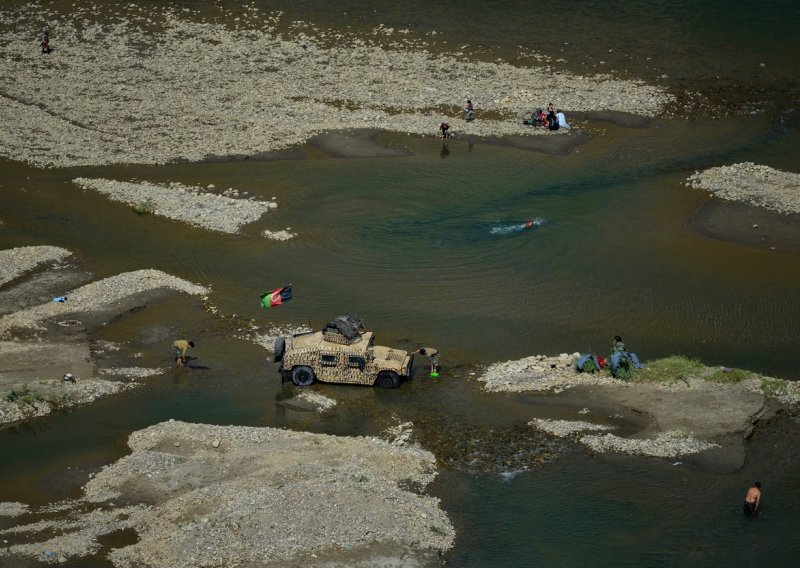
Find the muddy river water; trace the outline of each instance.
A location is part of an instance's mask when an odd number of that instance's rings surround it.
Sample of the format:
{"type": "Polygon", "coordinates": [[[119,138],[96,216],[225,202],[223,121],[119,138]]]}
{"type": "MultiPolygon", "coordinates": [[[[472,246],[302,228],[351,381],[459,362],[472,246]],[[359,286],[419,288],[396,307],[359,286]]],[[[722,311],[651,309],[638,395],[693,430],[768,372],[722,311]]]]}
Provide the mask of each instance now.
{"type": "MultiPolygon", "coordinates": [[[[266,425],[345,435],[375,434],[398,420],[413,420],[435,447],[479,447],[447,462],[432,490],[452,519],[460,536],[446,559],[453,566],[675,566],[792,565],[799,552],[800,458],[797,417],[781,416],[756,431],[744,470],[729,474],[699,472],[664,460],[594,456],[541,439],[518,444],[511,434],[529,419],[535,398],[483,393],[470,374],[488,363],[536,354],[609,349],[611,336],[619,334],[645,359],[677,354],[798,380],[800,258],[794,249],[799,223],[762,239],[744,208],[731,214],[725,239],[697,230],[696,213],[710,198],[683,183],[695,170],[747,160],[800,172],[800,122],[786,107],[774,114],[691,120],[654,119],[635,128],[575,116],[573,124],[587,134],[567,152],[536,151],[456,137],[445,147],[437,139],[382,133],[376,141],[406,154],[398,157],[339,158],[314,143],[297,149],[296,159],[43,170],[7,161],[0,162],[0,249],[35,244],[57,245],[72,250],[81,266],[100,277],[152,267],[212,287],[211,300],[223,312],[264,327],[274,324],[319,326],[339,313],[356,312],[386,345],[410,349],[425,343],[441,349],[443,372],[438,380],[420,374],[396,391],[315,385],[340,404],[332,417],[294,411],[278,404],[294,387],[281,384],[268,351],[239,339],[192,298],[176,298],[125,316],[98,331],[99,338],[124,344],[121,356],[138,353],[140,366],[169,366],[171,338],[183,334],[195,339],[198,370],[169,372],[132,391],[75,410],[0,429],[0,499],[39,504],[75,495],[88,473],[126,453],[125,437],[132,431],[169,418],[219,424],[266,425]],[[210,233],[133,211],[70,183],[77,176],[229,187],[278,202],[279,207],[237,236],[210,233]],[[747,485],[757,476],[765,485],[764,514],[754,523],[740,517],[740,503],[747,485]],[[295,300],[279,309],[261,309],[259,294],[291,282],[295,300]],[[531,471],[518,472],[520,460],[536,460],[537,447],[556,451],[558,457],[531,471]],[[288,228],[299,236],[284,243],[263,239],[260,232],[288,228]],[[544,222],[529,230],[516,230],[517,224],[536,217],[544,222]]],[[[766,2],[756,16],[777,26],[776,34],[745,61],[777,55],[768,79],[773,86],[785,80],[793,38],[783,29],[798,18],[790,2],[766,2]],[[785,25],[773,20],[773,10],[791,11],[785,25]]],[[[522,32],[515,23],[502,41],[444,6],[423,17],[421,5],[408,5],[408,24],[442,29],[446,20],[462,26],[466,35],[506,51],[522,32]]],[[[702,40],[685,40],[690,53],[756,45],[750,27],[739,28],[741,3],[702,40]],[[734,28],[742,33],[738,43],[721,32],[734,28]]],[[[655,9],[662,23],[683,16],[694,29],[725,2],[689,18],[688,4],[655,9]]],[[[653,3],[638,2],[608,18],[616,23],[641,19],[653,3]]],[[[339,11],[324,2],[313,5],[331,25],[341,25],[339,11]]],[[[732,57],[719,59],[717,72],[730,79],[740,66],[732,57]]],[[[683,53],[671,46],[662,69],[672,73],[683,53]]],[[[661,42],[683,38],[676,26],[661,26],[661,42]]],[[[647,64],[609,60],[622,68],[655,73],[647,64]]],[[[574,53],[589,40],[578,31],[566,53],[574,53]]],[[[553,32],[546,32],[541,48],[560,49],[553,32]]],[[[708,79],[693,60],[686,78],[708,79]]],[[[635,33],[625,26],[618,43],[634,42],[635,33]]],[[[599,3],[582,2],[571,22],[599,3]]],[[[496,8],[508,20],[523,6],[496,8]]],[[[573,417],[555,404],[548,412],[554,417],[573,417]]],[[[353,5],[365,27],[373,16],[353,5]]],[[[389,9],[380,22],[403,19],[389,9]]],[[[655,38],[641,52],[657,54],[655,38]]],[[[703,63],[709,70],[715,59],[704,52],[703,63]]]]}

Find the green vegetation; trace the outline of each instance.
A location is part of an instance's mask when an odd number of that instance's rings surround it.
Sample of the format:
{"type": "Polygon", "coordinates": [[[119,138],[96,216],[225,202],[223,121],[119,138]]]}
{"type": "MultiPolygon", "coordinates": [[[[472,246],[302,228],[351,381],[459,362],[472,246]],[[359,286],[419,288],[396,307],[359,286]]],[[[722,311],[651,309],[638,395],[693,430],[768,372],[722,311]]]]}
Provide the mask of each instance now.
{"type": "Polygon", "coordinates": [[[778,379],[763,378],[761,384],[761,390],[765,395],[778,396],[787,394],[788,390],[786,381],[778,379]]]}
{"type": "Polygon", "coordinates": [[[755,374],[749,371],[741,369],[731,369],[727,370],[723,368],[717,368],[711,373],[703,377],[706,381],[721,383],[739,383],[747,379],[756,378],[755,374]]]}
{"type": "Polygon", "coordinates": [[[13,389],[6,394],[4,398],[8,402],[14,402],[22,398],[30,395],[30,392],[26,384],[20,390],[13,389]]]}
{"type": "Polygon", "coordinates": [[[154,209],[152,203],[149,201],[145,201],[139,203],[132,208],[135,213],[141,216],[145,215],[154,214],[154,209]]]}
{"type": "Polygon", "coordinates": [[[442,534],[445,532],[441,528],[435,525],[430,525],[429,528],[432,533],[437,534],[442,534]]]}
{"type": "Polygon", "coordinates": [[[29,390],[28,386],[24,385],[20,390],[13,389],[6,394],[4,398],[7,402],[16,402],[21,407],[25,405],[33,405],[34,403],[44,401],[44,397],[39,393],[29,390]]]}
{"type": "Polygon", "coordinates": [[[652,382],[671,382],[680,380],[686,382],[691,378],[698,376],[702,373],[705,367],[699,360],[676,355],[665,358],[656,360],[648,363],[644,369],[636,370],[633,376],[634,382],[639,382],[643,383],[652,382]]]}

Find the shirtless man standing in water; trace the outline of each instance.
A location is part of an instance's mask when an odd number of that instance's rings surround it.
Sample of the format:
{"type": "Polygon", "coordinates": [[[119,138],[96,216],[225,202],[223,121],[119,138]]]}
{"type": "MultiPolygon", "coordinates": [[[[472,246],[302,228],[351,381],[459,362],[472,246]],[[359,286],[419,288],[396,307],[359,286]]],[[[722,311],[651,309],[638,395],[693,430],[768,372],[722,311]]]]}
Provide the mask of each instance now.
{"type": "Polygon", "coordinates": [[[753,516],[757,514],[760,503],[761,491],[761,483],[757,481],[747,490],[744,506],[744,515],[753,516]]]}

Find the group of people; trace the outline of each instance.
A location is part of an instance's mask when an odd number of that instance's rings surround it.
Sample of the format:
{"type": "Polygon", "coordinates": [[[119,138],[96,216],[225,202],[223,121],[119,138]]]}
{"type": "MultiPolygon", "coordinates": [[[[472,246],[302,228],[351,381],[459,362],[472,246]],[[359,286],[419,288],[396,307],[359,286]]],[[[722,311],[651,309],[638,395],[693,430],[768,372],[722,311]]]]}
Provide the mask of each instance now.
{"type": "Polygon", "coordinates": [[[541,108],[532,111],[530,120],[523,121],[524,123],[534,127],[545,127],[550,130],[557,130],[561,128],[568,128],[570,127],[562,110],[554,107],[553,103],[548,103],[546,114],[541,108]]]}
{"type": "MultiPolygon", "coordinates": [[[[524,124],[536,127],[543,127],[549,130],[558,130],[562,128],[570,128],[563,111],[555,108],[552,102],[548,104],[546,113],[541,107],[533,111],[529,120],[523,120],[524,124]]],[[[470,122],[474,121],[474,106],[471,100],[467,99],[465,109],[465,121],[470,122]]],[[[439,129],[441,134],[442,140],[446,142],[450,136],[450,124],[447,122],[441,122],[439,129]]]]}

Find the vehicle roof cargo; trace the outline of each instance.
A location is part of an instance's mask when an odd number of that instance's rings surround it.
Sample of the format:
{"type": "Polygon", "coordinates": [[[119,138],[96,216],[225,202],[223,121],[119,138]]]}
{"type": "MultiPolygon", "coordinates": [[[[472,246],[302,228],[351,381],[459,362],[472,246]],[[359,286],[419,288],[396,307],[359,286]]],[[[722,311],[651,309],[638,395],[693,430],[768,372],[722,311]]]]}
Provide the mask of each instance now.
{"type": "Polygon", "coordinates": [[[363,324],[359,318],[351,314],[338,316],[329,322],[323,327],[322,331],[326,336],[339,335],[349,343],[359,338],[364,330],[363,324]]]}

